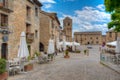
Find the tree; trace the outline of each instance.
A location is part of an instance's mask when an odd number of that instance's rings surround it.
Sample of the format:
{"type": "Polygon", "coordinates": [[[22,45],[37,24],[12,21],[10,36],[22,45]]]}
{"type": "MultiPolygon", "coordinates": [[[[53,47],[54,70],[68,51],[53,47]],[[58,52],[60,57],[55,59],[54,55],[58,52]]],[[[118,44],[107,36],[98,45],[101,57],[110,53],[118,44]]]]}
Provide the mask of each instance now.
{"type": "Polygon", "coordinates": [[[104,2],[106,10],[106,11],[111,13],[111,22],[108,23],[108,27],[109,29],[114,28],[115,31],[120,32],[120,0],[105,0],[104,2]]]}

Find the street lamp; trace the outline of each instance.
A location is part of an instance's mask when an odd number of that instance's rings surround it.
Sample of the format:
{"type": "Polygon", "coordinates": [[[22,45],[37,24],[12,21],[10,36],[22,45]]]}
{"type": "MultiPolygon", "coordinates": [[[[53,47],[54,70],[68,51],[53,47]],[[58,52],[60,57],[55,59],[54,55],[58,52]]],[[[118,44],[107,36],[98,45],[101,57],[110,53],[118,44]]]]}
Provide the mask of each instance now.
{"type": "Polygon", "coordinates": [[[0,28],[0,33],[4,36],[2,38],[3,42],[7,42],[8,40],[8,35],[11,33],[9,29],[6,29],[0,28]]]}

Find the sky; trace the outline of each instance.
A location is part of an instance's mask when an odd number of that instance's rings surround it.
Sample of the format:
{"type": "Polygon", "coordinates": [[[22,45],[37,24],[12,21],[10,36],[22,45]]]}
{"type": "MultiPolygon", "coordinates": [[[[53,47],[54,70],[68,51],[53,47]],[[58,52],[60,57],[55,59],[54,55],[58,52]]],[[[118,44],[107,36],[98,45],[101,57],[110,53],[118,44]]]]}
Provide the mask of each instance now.
{"type": "Polygon", "coordinates": [[[38,0],[43,4],[42,9],[43,11],[50,12],[56,12],[59,19],[61,23],[61,26],[63,26],[63,19],[66,17],[68,17],[72,18],[73,22],[73,33],[76,32],[91,31],[102,31],[102,34],[106,35],[106,31],[108,31],[107,24],[109,21],[110,23],[110,14],[105,12],[104,1],[105,0],[38,0]]]}

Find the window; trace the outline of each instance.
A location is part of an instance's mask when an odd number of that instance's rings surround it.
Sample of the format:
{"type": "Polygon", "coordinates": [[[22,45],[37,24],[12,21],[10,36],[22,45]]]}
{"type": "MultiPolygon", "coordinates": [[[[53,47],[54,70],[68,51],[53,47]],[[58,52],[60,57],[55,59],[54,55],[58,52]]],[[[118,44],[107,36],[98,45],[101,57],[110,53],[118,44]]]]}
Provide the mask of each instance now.
{"type": "Polygon", "coordinates": [[[96,40],[96,44],[99,44],[98,40],[97,42],[96,40]]]}
{"type": "Polygon", "coordinates": [[[68,26],[70,26],[70,23],[68,23],[68,26]]]}
{"type": "Polygon", "coordinates": [[[0,26],[2,26],[6,27],[8,24],[8,16],[3,14],[1,14],[1,19],[0,26]]]}
{"type": "Polygon", "coordinates": [[[26,33],[30,33],[31,31],[31,25],[30,24],[26,24],[26,33]]]}
{"type": "Polygon", "coordinates": [[[117,40],[117,36],[118,36],[116,31],[115,34],[115,40],[117,40]]]}
{"type": "Polygon", "coordinates": [[[54,39],[54,34],[52,34],[52,39],[54,39]]]}
{"type": "Polygon", "coordinates": [[[39,31],[35,30],[35,37],[38,38],[38,32],[39,31]]]}
{"type": "Polygon", "coordinates": [[[35,16],[38,16],[38,8],[36,6],[35,11],[35,16]]]}
{"type": "Polygon", "coordinates": [[[30,20],[31,14],[31,9],[28,5],[26,8],[27,11],[26,12],[27,19],[30,20]]]}
{"type": "Polygon", "coordinates": [[[112,32],[109,32],[109,37],[112,37],[112,32]]]}
{"type": "Polygon", "coordinates": [[[93,41],[91,41],[91,44],[93,44],[93,41]]]}

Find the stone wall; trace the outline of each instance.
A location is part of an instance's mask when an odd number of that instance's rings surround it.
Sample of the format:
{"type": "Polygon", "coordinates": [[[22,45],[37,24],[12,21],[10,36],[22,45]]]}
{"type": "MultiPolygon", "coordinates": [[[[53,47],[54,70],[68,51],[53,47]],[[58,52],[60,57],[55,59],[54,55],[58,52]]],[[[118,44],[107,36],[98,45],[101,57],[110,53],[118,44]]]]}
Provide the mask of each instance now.
{"type": "Polygon", "coordinates": [[[94,45],[98,45],[102,44],[102,33],[100,32],[75,32],[74,35],[74,39],[75,41],[80,43],[81,45],[85,45],[89,44],[94,45]]]}
{"type": "Polygon", "coordinates": [[[59,38],[59,33],[58,29],[60,25],[58,19],[55,17],[57,17],[55,13],[50,13],[42,11],[40,13],[40,44],[41,42],[44,46],[44,51],[47,52],[49,41],[50,39],[54,40],[54,44],[56,45],[56,42],[58,36],[59,38]]]}
{"type": "Polygon", "coordinates": [[[34,41],[32,41],[34,42],[27,44],[31,46],[31,50],[30,53],[31,51],[30,55],[33,55],[35,51],[39,51],[39,29],[40,25],[39,16],[39,11],[40,9],[38,5],[32,3],[27,0],[14,0],[13,3],[13,12],[8,14],[9,16],[9,22],[8,20],[10,31],[12,31],[11,35],[10,33],[9,36],[9,40],[7,44],[8,44],[8,59],[10,59],[16,57],[17,57],[19,47],[20,41],[20,36],[21,32],[24,32],[22,31],[26,32],[26,25],[28,22],[31,26],[31,32],[29,33],[34,33],[34,41]],[[31,19],[32,20],[28,21],[26,13],[27,13],[26,6],[29,6],[31,9],[31,19]],[[35,16],[35,7],[39,8],[38,9],[38,16],[35,16]],[[37,37],[35,37],[35,33],[36,29],[38,31],[37,33],[37,37]]]}

